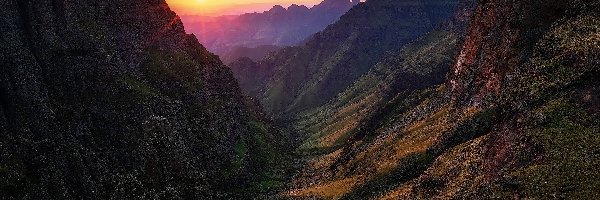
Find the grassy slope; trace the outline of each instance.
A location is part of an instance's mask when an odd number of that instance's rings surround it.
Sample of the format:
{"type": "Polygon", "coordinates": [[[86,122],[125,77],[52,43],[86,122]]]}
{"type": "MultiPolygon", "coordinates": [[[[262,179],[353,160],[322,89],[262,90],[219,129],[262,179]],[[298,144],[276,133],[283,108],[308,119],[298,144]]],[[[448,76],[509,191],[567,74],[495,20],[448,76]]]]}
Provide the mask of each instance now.
{"type": "MultiPolygon", "coordinates": [[[[424,153],[426,145],[431,142],[428,135],[423,135],[416,138],[397,138],[385,142],[387,145],[396,144],[400,146],[410,144],[410,151],[399,149],[395,151],[381,150],[386,146],[362,146],[357,143],[352,146],[350,141],[363,140],[370,142],[379,139],[372,135],[365,135],[361,129],[375,127],[381,124],[392,126],[385,132],[395,129],[395,123],[424,116],[414,116],[410,113],[422,113],[421,109],[428,110],[440,100],[439,93],[445,88],[427,89],[420,92],[412,93],[410,91],[443,82],[443,77],[452,61],[457,48],[457,35],[451,31],[437,30],[413,42],[394,54],[389,55],[342,93],[337,98],[326,105],[303,114],[296,128],[309,132],[310,136],[300,148],[299,153],[311,158],[304,169],[305,176],[298,177],[295,181],[296,186],[302,186],[287,193],[292,196],[323,196],[327,198],[338,198],[352,192],[353,186],[358,187],[362,184],[372,184],[390,175],[400,173],[396,162],[404,162],[413,168],[421,162],[431,162],[431,158],[424,153]],[[326,166],[333,166],[335,162],[350,153],[352,148],[357,148],[363,151],[370,152],[359,156],[361,160],[355,160],[340,167],[343,172],[332,173],[326,166]],[[395,159],[390,159],[388,164],[375,167],[375,163],[368,161],[364,156],[374,153],[378,155],[371,158],[395,155],[395,159]],[[325,177],[313,177],[314,174],[326,174],[325,177]],[[418,161],[414,162],[404,156],[414,157],[418,161]],[[395,116],[399,112],[406,113],[406,116],[395,116]],[[349,172],[361,168],[361,173],[349,172]],[[364,166],[362,162],[370,162],[364,166]]],[[[416,135],[422,132],[421,128],[436,123],[438,115],[433,118],[421,121],[413,126],[410,131],[416,135]]],[[[413,170],[409,167],[402,170],[413,170]]],[[[440,108],[442,113],[446,111],[440,108]]]]}
{"type": "Polygon", "coordinates": [[[316,132],[303,147],[306,153],[315,155],[308,163],[303,174],[296,181],[297,187],[285,194],[297,197],[318,197],[326,199],[365,199],[369,198],[398,199],[464,198],[468,199],[513,198],[538,198],[597,199],[600,176],[596,169],[600,166],[600,158],[597,150],[600,143],[598,82],[600,57],[600,18],[591,13],[585,13],[560,20],[537,42],[529,61],[515,71],[511,80],[505,83],[503,93],[488,106],[472,107],[452,104],[446,96],[445,87],[417,91],[382,101],[380,93],[372,92],[383,79],[367,74],[330,104],[306,115],[300,126],[316,132]],[[385,105],[390,112],[376,115],[364,113],[385,105]],[[376,125],[360,124],[368,119],[376,125]],[[368,97],[374,93],[377,98],[368,97]]]}

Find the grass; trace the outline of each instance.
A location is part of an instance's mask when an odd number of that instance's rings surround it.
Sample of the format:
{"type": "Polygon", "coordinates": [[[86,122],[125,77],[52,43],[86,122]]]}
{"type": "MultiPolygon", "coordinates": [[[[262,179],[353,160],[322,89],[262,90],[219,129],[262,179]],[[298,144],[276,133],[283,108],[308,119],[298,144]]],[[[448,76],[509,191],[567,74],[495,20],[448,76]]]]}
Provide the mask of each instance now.
{"type": "Polygon", "coordinates": [[[386,193],[403,184],[417,177],[435,160],[436,157],[426,152],[420,152],[405,157],[399,161],[401,165],[393,170],[386,173],[379,173],[371,178],[367,181],[346,194],[344,195],[342,199],[368,199],[374,196],[379,196],[386,193]]]}
{"type": "Polygon", "coordinates": [[[307,188],[289,191],[285,196],[296,197],[300,197],[304,198],[317,197],[322,198],[327,200],[334,199],[340,199],[344,195],[348,193],[355,187],[356,187],[360,179],[359,177],[351,177],[343,179],[318,184],[307,188]]]}
{"type": "Polygon", "coordinates": [[[234,157],[232,162],[233,168],[234,170],[238,170],[245,166],[246,157],[248,156],[248,149],[245,142],[242,140],[241,140],[237,142],[234,148],[234,157]]]}
{"type": "Polygon", "coordinates": [[[546,157],[542,163],[536,163],[524,169],[513,174],[521,186],[525,196],[544,198],[575,199],[596,199],[600,198],[600,176],[600,157],[598,153],[600,146],[600,130],[598,125],[590,126],[584,124],[593,120],[591,116],[574,104],[564,99],[556,99],[547,103],[537,110],[537,113],[542,115],[544,120],[541,125],[527,131],[537,145],[545,151],[546,157]]]}

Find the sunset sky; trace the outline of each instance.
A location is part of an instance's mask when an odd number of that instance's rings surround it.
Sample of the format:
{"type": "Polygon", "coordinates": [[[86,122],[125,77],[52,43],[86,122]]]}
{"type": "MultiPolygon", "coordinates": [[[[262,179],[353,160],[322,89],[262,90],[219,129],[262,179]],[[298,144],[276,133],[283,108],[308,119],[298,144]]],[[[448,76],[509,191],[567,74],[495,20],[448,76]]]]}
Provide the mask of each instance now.
{"type": "Polygon", "coordinates": [[[286,7],[292,4],[306,5],[306,6],[310,7],[321,2],[323,0],[242,0],[244,1],[238,0],[166,0],[171,8],[180,15],[206,15],[211,16],[257,12],[261,12],[269,9],[274,5],[281,5],[286,7]]]}

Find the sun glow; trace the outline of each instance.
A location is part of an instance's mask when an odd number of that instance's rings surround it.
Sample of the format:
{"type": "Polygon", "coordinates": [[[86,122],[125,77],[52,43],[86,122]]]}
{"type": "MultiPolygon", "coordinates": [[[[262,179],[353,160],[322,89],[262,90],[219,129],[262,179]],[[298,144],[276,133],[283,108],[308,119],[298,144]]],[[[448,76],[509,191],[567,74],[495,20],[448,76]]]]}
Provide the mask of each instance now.
{"type": "Polygon", "coordinates": [[[235,0],[167,0],[167,2],[174,11],[181,15],[209,15],[214,16],[218,15],[235,14],[257,12],[261,12],[269,9],[274,5],[288,6],[292,4],[300,4],[310,6],[320,3],[323,0],[247,0],[243,1],[235,0]]]}

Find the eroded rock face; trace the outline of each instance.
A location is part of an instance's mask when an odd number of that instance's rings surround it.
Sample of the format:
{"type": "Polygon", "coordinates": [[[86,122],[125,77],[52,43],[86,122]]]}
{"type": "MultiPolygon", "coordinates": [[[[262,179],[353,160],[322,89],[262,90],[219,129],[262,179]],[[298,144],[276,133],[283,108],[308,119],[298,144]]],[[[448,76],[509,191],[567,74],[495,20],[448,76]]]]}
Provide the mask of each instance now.
{"type": "MultiPolygon", "coordinates": [[[[187,35],[179,18],[163,0],[58,1],[54,0],[32,1],[7,0],[0,3],[0,25],[2,45],[0,49],[0,175],[0,194],[4,197],[43,199],[78,199],[87,197],[110,198],[189,198],[214,197],[219,194],[219,185],[227,185],[232,178],[245,173],[245,163],[231,167],[235,154],[234,145],[248,134],[249,109],[245,107],[239,88],[229,69],[203,47],[194,36],[187,35]]],[[[243,177],[235,183],[245,182],[243,177]]]]}
{"type": "Polygon", "coordinates": [[[469,27],[465,42],[457,61],[450,73],[448,83],[454,101],[467,105],[478,105],[487,102],[500,94],[502,88],[501,86],[510,73],[517,67],[525,62],[530,54],[533,45],[550,26],[554,22],[564,16],[567,6],[567,1],[538,2],[528,1],[517,3],[505,1],[480,2],[476,10],[469,27]]]}

